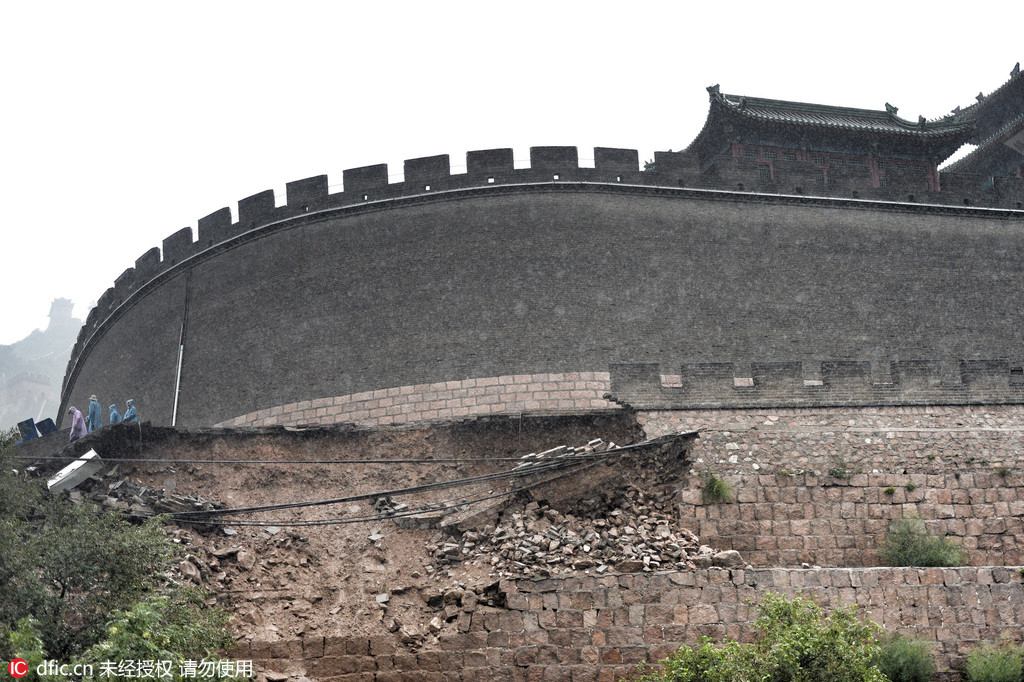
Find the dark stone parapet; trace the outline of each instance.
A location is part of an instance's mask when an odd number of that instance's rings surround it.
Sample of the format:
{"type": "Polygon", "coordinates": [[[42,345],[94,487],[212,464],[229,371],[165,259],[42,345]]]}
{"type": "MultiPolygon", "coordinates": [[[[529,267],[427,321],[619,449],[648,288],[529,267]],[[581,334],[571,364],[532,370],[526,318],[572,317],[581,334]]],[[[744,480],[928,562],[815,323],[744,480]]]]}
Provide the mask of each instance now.
{"type": "MultiPolygon", "coordinates": [[[[191,227],[184,227],[163,240],[162,247],[148,250],[120,275],[110,289],[103,293],[90,313],[72,353],[64,383],[63,403],[76,369],[91,340],[100,337],[103,324],[114,319],[121,308],[176,270],[241,242],[266,229],[274,229],[335,212],[385,209],[394,203],[455,199],[487,192],[499,194],[522,191],[591,191],[644,193],[716,200],[786,203],[860,209],[950,213],[1024,221],[1020,208],[1024,195],[1024,179],[999,177],[986,197],[995,208],[984,208],[976,195],[961,197],[976,181],[943,174],[942,183],[950,192],[916,196],[913,201],[893,200],[893,195],[866,192],[859,199],[826,197],[793,194],[722,190],[715,181],[701,176],[694,161],[683,153],[656,152],[654,169],[641,171],[637,150],[597,147],[593,152],[594,168],[580,166],[576,147],[533,147],[530,151],[530,168],[515,169],[511,148],[471,151],[466,154],[466,174],[452,174],[448,155],[405,160],[403,182],[389,183],[387,164],[343,170],[344,192],[329,193],[327,176],[322,175],[287,183],[285,204],[277,207],[273,190],[260,192],[238,201],[237,222],[232,223],[230,208],[222,208],[198,220],[196,241],[191,227]]],[[[767,368],[768,375],[789,370],[767,368]]],[[[841,373],[850,368],[832,368],[841,373]]]]}

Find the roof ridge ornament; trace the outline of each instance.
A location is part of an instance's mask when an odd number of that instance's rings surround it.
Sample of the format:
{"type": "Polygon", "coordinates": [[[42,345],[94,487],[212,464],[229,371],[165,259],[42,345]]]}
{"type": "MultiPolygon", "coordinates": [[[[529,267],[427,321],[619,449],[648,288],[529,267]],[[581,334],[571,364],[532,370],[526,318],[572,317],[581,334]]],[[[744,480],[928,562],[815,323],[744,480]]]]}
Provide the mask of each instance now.
{"type": "Polygon", "coordinates": [[[898,107],[893,105],[886,101],[885,106],[886,112],[891,116],[895,117],[898,112],[898,107]]]}
{"type": "Polygon", "coordinates": [[[707,91],[712,98],[718,97],[720,94],[720,84],[716,83],[706,88],[707,91]]]}
{"type": "Polygon", "coordinates": [[[919,115],[918,122],[919,127],[924,128],[925,128],[927,124],[927,120],[923,115],[919,115]]]}
{"type": "Polygon", "coordinates": [[[1012,69],[1010,75],[1012,79],[1020,74],[1020,62],[1018,61],[1012,69]]]}
{"type": "Polygon", "coordinates": [[[978,95],[976,97],[977,102],[982,102],[985,98],[985,97],[984,93],[979,91],[978,95]]]}

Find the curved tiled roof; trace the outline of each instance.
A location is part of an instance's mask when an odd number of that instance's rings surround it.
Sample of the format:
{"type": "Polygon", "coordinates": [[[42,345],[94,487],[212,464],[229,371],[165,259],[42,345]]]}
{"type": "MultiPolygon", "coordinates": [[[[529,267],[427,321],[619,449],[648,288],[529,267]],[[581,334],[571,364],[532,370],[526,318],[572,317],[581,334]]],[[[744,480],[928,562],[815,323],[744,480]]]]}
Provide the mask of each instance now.
{"type": "Polygon", "coordinates": [[[922,118],[917,123],[897,117],[895,107],[890,107],[886,110],[874,110],[785,101],[724,94],[711,91],[712,103],[729,114],[754,120],[794,125],[921,137],[945,137],[971,133],[972,123],[948,117],[934,121],[928,121],[922,118]]]}
{"type": "Polygon", "coordinates": [[[1006,94],[1011,85],[1021,78],[1020,62],[1017,62],[1011,72],[1010,77],[1001,85],[987,95],[979,92],[975,103],[963,108],[958,107],[953,113],[951,119],[959,121],[972,121],[976,120],[981,111],[999,101],[1000,97],[1006,94]]]}
{"type": "Polygon", "coordinates": [[[1024,128],[1024,113],[1021,113],[987,138],[979,143],[977,147],[962,158],[942,169],[946,172],[969,172],[977,162],[981,161],[985,156],[989,154],[993,147],[1001,144],[1012,135],[1024,128]]]}

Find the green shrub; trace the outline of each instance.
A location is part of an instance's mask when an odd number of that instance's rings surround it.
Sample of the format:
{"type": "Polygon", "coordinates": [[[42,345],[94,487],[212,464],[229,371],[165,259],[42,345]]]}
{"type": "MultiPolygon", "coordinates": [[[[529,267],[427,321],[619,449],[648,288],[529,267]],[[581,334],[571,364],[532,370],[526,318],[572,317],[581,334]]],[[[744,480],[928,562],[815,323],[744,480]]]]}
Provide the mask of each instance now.
{"type": "Polygon", "coordinates": [[[935,674],[936,668],[928,643],[896,635],[886,639],[883,643],[879,660],[879,666],[881,670],[891,682],[930,682],[935,674]]]}
{"type": "Polygon", "coordinates": [[[172,661],[172,676],[164,679],[180,680],[180,665],[186,660],[216,659],[216,651],[230,646],[231,638],[226,628],[227,614],[219,609],[210,609],[205,606],[203,593],[197,590],[180,588],[168,594],[150,596],[136,603],[128,610],[115,613],[107,627],[105,638],[85,651],[79,662],[93,664],[96,680],[105,677],[100,671],[100,661],[141,660],[172,661]]]}
{"type": "Polygon", "coordinates": [[[895,491],[895,487],[888,487],[883,490],[884,495],[890,496],[894,495],[895,491]]]}
{"type": "Polygon", "coordinates": [[[1021,649],[1007,646],[1000,647],[990,646],[982,646],[970,652],[967,658],[966,667],[967,679],[971,682],[1019,682],[1024,679],[1022,669],[1022,654],[1021,649]]]}
{"type": "Polygon", "coordinates": [[[821,680],[832,682],[886,682],[876,662],[879,655],[878,637],[881,630],[876,624],[860,620],[854,607],[836,609],[827,615],[811,600],[799,597],[789,599],[770,593],[764,597],[756,624],[758,638],[753,644],[743,644],[731,641],[718,647],[706,638],[697,648],[685,646],[660,664],[660,670],[647,673],[642,682],[809,682],[821,680]]]}
{"type": "MultiPolygon", "coordinates": [[[[22,658],[29,664],[29,673],[22,678],[22,682],[40,682],[40,676],[36,673],[38,665],[46,659],[43,643],[38,633],[38,623],[33,617],[25,617],[18,621],[10,631],[5,633],[4,642],[0,642],[0,649],[3,653],[4,660],[15,658],[22,658]]],[[[63,678],[56,676],[47,676],[46,679],[55,682],[63,682],[63,678]]]]}
{"type": "Polygon", "coordinates": [[[706,472],[702,478],[702,498],[705,503],[726,503],[732,501],[732,489],[726,481],[716,476],[710,472],[706,472]]]}
{"type": "Polygon", "coordinates": [[[913,483],[907,483],[904,487],[907,492],[912,492],[917,489],[917,485],[913,483]]]}
{"type": "Polygon", "coordinates": [[[885,564],[891,566],[933,567],[952,566],[961,566],[964,562],[964,554],[961,548],[945,537],[935,537],[928,534],[923,521],[913,518],[903,518],[893,523],[882,545],[881,556],[885,564]]]}

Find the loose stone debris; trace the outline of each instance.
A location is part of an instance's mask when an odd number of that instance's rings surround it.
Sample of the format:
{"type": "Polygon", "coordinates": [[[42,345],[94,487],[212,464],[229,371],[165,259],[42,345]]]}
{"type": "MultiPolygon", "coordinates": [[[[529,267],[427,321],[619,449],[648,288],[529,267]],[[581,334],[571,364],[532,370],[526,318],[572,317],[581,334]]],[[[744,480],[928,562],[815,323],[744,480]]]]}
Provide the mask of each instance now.
{"type": "MultiPolygon", "coordinates": [[[[443,524],[452,536],[437,535],[430,548],[433,559],[442,566],[466,562],[485,563],[496,577],[545,577],[579,571],[600,573],[691,569],[701,566],[743,566],[742,557],[735,551],[720,553],[701,545],[696,535],[678,524],[676,509],[677,486],[670,485],[683,468],[683,461],[671,440],[654,444],[654,455],[641,460],[643,466],[631,468],[631,483],[622,478],[620,462],[603,473],[571,472],[565,478],[590,479],[593,486],[583,486],[587,496],[568,496],[557,504],[540,498],[494,509],[497,523],[483,523],[486,513],[462,519],[482,522],[471,528],[465,523],[443,524]]],[[[618,447],[595,438],[582,448],[561,447],[525,456],[516,469],[534,468],[548,462],[613,450],[618,447]]]]}
{"type": "Polygon", "coordinates": [[[588,499],[571,512],[563,512],[535,500],[518,509],[505,510],[498,524],[462,533],[461,538],[441,538],[436,541],[432,553],[437,563],[444,565],[471,560],[482,560],[490,564],[498,576],[544,577],[581,570],[628,572],[651,571],[663,569],[693,569],[715,553],[702,545],[692,532],[679,526],[672,512],[674,493],[655,497],[632,485],[625,490],[608,493],[588,499]]]}
{"type": "Polygon", "coordinates": [[[69,498],[74,502],[79,503],[84,500],[90,500],[98,503],[107,508],[122,511],[128,520],[138,523],[155,515],[197,511],[209,511],[224,507],[222,503],[214,502],[198,496],[178,494],[168,490],[141,485],[121,476],[119,466],[115,465],[102,474],[94,474],[79,484],[75,489],[68,492],[69,498]]]}

